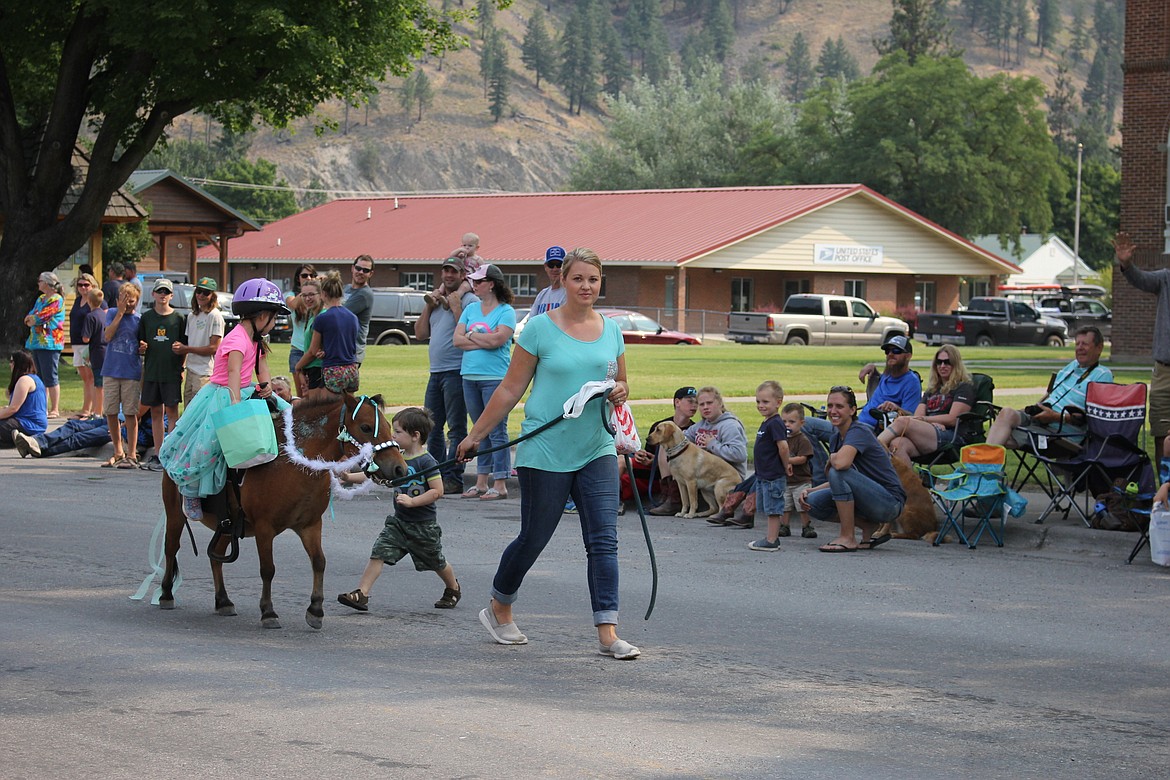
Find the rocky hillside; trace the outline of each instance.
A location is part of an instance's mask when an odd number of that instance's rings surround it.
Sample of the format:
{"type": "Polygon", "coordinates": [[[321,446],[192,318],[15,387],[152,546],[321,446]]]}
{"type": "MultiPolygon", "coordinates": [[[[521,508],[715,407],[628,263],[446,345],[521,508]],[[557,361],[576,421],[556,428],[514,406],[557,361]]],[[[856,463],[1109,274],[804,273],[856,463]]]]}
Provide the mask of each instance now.
{"type": "MultiPolygon", "coordinates": [[[[324,187],[341,193],[458,190],[541,191],[562,189],[569,169],[583,142],[603,132],[605,117],[587,108],[581,115],[569,114],[564,92],[543,80],[538,90],[520,60],[520,45],[529,16],[538,4],[535,0],[515,0],[512,6],[497,14],[497,26],[505,31],[513,77],[510,90],[511,114],[493,123],[479,73],[480,43],[469,26],[461,30],[470,40],[471,47],[422,62],[435,93],[434,103],[421,118],[399,106],[399,79],[390,79],[371,106],[347,111],[339,105],[321,105],[321,114],[337,121],[340,129],[317,136],[306,121],[290,132],[262,133],[251,151],[276,162],[283,176],[296,187],[324,187]]],[[[815,58],[825,40],[842,36],[865,74],[878,59],[872,41],[887,34],[890,0],[794,0],[781,15],[777,0],[740,0],[733,69],[754,57],[763,57],[776,79],[783,79],[782,61],[795,34],[803,33],[815,58]]],[[[959,32],[954,39],[974,71],[984,75],[1001,70],[998,54],[972,35],[959,32]]],[[[1041,55],[1033,45],[1021,66],[1010,72],[1037,76],[1051,86],[1056,70],[1056,56],[1051,52],[1041,55]]],[[[667,28],[676,47],[699,22],[686,18],[682,1],[663,0],[667,28]]],[[[550,32],[557,38],[572,3],[550,1],[550,32]]],[[[1084,62],[1073,75],[1079,90],[1088,70],[1084,62]]],[[[1074,0],[1067,0],[1064,39],[1074,0]]]]}

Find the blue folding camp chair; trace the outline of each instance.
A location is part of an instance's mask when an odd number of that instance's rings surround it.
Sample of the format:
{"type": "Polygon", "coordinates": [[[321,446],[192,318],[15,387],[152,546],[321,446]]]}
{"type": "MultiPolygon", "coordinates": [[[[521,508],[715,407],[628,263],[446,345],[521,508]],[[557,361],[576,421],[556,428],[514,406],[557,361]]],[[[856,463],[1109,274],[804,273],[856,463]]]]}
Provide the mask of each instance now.
{"type": "Polygon", "coordinates": [[[1024,512],[1027,502],[1009,487],[1005,473],[1006,449],[999,445],[973,444],[961,448],[959,463],[955,471],[950,474],[935,476],[931,491],[944,511],[945,519],[933,544],[940,545],[952,529],[961,542],[974,549],[985,530],[999,547],[1003,547],[1003,535],[1009,510],[1016,518],[1024,512]],[[968,534],[966,523],[973,518],[975,522],[974,533],[968,534]]]}

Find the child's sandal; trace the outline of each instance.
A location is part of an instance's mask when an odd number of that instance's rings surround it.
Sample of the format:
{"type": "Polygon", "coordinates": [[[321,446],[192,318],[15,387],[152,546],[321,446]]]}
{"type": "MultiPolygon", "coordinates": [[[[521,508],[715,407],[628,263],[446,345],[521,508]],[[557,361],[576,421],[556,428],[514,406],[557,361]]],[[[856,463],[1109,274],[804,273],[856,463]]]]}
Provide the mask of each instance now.
{"type": "Polygon", "coordinates": [[[444,592],[440,600],[435,602],[434,607],[438,609],[450,609],[455,607],[461,598],[461,589],[445,588],[444,592]]]}

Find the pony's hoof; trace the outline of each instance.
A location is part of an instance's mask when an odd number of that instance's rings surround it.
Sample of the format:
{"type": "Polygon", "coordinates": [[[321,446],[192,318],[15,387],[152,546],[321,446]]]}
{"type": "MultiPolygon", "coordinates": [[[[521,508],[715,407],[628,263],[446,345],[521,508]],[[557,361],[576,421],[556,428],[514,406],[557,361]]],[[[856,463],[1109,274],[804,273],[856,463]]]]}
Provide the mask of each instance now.
{"type": "Polygon", "coordinates": [[[261,619],[262,627],[266,629],[278,629],[282,628],[279,619],[276,617],[269,617],[261,619]]]}
{"type": "Polygon", "coordinates": [[[160,609],[165,610],[171,610],[175,609],[175,602],[173,598],[169,599],[164,599],[160,598],[158,605],[160,609]]]}
{"type": "Polygon", "coordinates": [[[236,616],[237,612],[234,603],[217,607],[215,611],[218,616],[236,616]]]}
{"type": "Polygon", "coordinates": [[[315,615],[311,612],[307,610],[305,618],[308,625],[315,630],[321,630],[323,623],[323,616],[315,615]]]}

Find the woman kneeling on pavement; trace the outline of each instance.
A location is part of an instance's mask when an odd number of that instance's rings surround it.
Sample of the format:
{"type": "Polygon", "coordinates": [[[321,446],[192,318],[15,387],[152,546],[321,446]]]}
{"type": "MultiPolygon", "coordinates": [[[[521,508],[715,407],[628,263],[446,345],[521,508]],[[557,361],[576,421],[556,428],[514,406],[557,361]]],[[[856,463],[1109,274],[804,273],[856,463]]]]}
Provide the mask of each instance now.
{"type": "Polygon", "coordinates": [[[828,394],[826,408],[828,419],[835,429],[831,439],[826,484],[803,491],[799,501],[816,520],[830,520],[836,513],[840,522],[840,535],[818,549],[823,552],[849,552],[872,549],[890,539],[889,533],[872,538],[873,531],[882,523],[893,523],[901,513],[906,499],[904,490],[885,450],[869,428],[856,422],[858,409],[855,395],[851,388],[836,385],[828,394]],[[860,544],[854,535],[857,526],[862,530],[860,544]]]}
{"type": "MultiPolygon", "coordinates": [[[[513,622],[512,607],[524,578],[554,534],[570,495],[578,508],[587,555],[587,577],[600,654],[623,660],[636,658],[641,650],[617,636],[618,604],[617,516],[619,482],[614,438],[601,425],[599,406],[605,402],[597,396],[587,403],[580,416],[565,420],[518,445],[516,463],[521,492],[521,527],[519,535],[506,547],[494,577],[490,603],[478,616],[494,640],[501,644],[526,644],[528,640],[513,622]]],[[[610,400],[617,404],[628,400],[623,335],[614,321],[593,310],[601,289],[602,265],[594,251],[581,248],[569,253],[564,262],[562,277],[567,294],[565,304],[531,320],[520,336],[505,376],[467,437],[458,445],[457,458],[464,463],[532,386],[532,391],[524,407],[523,434],[563,415],[563,403],[590,381],[614,380],[610,400]]]]}

